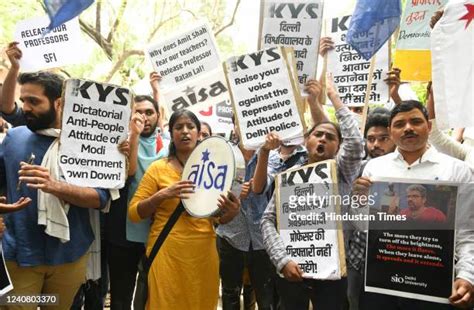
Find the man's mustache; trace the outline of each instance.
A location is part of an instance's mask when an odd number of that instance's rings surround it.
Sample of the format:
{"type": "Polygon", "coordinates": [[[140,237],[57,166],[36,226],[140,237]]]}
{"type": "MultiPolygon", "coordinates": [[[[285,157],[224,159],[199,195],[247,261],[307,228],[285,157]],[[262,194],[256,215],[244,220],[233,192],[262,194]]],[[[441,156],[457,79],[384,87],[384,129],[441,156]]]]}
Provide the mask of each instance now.
{"type": "Polygon", "coordinates": [[[405,133],[402,137],[403,138],[411,138],[418,137],[418,135],[414,132],[407,132],[409,133],[405,133]]]}

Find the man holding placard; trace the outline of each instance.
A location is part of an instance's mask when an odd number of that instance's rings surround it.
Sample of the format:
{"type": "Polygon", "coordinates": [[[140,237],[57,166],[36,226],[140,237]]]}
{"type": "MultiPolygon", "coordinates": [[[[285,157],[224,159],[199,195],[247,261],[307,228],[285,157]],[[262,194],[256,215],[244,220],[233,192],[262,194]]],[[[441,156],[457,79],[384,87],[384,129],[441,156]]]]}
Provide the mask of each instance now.
{"type": "MultiPolygon", "coordinates": [[[[277,279],[277,285],[283,309],[307,309],[310,298],[315,309],[341,309],[346,295],[346,279],[325,281],[310,279],[305,279],[302,269],[287,252],[287,248],[276,228],[277,214],[275,196],[274,195],[263,215],[261,227],[264,238],[264,244],[267,251],[278,272],[283,273],[284,279],[277,279]]],[[[319,122],[309,131],[305,138],[309,164],[336,158],[338,185],[340,194],[348,193],[352,182],[357,176],[363,153],[363,140],[358,128],[357,123],[348,109],[342,103],[331,78],[328,87],[328,96],[333,103],[336,110],[336,115],[339,120],[340,127],[328,121],[319,122]]],[[[340,275],[345,273],[340,269],[340,275]]]]}
{"type": "MultiPolygon", "coordinates": [[[[370,178],[388,176],[398,178],[405,178],[423,180],[432,180],[459,183],[465,185],[473,182],[472,173],[467,164],[448,156],[441,154],[432,147],[429,148],[427,143],[431,125],[428,121],[428,114],[422,104],[416,101],[405,101],[391,111],[389,131],[391,138],[397,146],[397,150],[393,153],[385,155],[369,161],[363,172],[363,176],[354,183],[353,192],[362,195],[367,194],[372,183],[370,178]]],[[[455,253],[457,257],[455,268],[456,278],[453,284],[452,295],[448,298],[451,304],[458,307],[472,306],[474,302],[473,296],[474,270],[473,260],[474,246],[472,239],[472,231],[465,229],[472,224],[467,223],[472,216],[465,202],[469,203],[469,196],[461,196],[457,198],[461,202],[456,222],[456,236],[455,253]]],[[[365,302],[368,309],[375,304],[383,304],[388,301],[395,306],[412,307],[417,305],[423,309],[438,309],[443,305],[402,298],[390,297],[385,295],[373,294],[367,294],[365,302]]]]}
{"type": "Polygon", "coordinates": [[[75,294],[85,278],[87,258],[86,254],[94,238],[90,225],[88,208],[104,208],[110,196],[106,190],[71,185],[61,180],[57,160],[57,152],[60,123],[61,97],[63,80],[58,75],[43,72],[20,75],[21,94],[20,98],[23,102],[23,110],[17,110],[17,114],[23,114],[27,125],[11,129],[0,148],[0,173],[4,178],[1,182],[6,182],[9,201],[14,201],[22,197],[30,197],[33,203],[27,208],[6,217],[7,230],[3,240],[3,247],[8,269],[11,273],[14,287],[13,293],[21,295],[56,294],[60,295],[59,304],[62,308],[69,308],[75,294]]]}

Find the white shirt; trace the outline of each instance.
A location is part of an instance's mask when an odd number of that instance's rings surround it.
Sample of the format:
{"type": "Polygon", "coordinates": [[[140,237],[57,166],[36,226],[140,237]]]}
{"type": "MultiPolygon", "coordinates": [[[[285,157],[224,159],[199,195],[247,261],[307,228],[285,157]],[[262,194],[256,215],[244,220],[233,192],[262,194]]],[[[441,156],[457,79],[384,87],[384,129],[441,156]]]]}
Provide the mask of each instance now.
{"type": "Polygon", "coordinates": [[[473,175],[468,165],[462,161],[441,153],[431,147],[417,160],[413,164],[409,165],[398,151],[370,160],[365,167],[363,174],[364,177],[388,177],[408,179],[429,180],[434,180],[460,183],[458,194],[458,203],[456,211],[456,224],[457,228],[470,228],[470,230],[464,229],[460,229],[456,231],[456,239],[455,252],[456,264],[455,269],[457,278],[462,278],[474,285],[474,232],[471,228],[474,224],[474,209],[469,201],[472,201],[472,197],[474,181],[473,175]]]}
{"type": "Polygon", "coordinates": [[[430,143],[435,146],[437,150],[443,153],[456,158],[460,160],[465,161],[474,171],[474,146],[466,144],[467,143],[462,144],[452,139],[437,128],[436,122],[432,121],[432,127],[429,138],[430,143]]]}

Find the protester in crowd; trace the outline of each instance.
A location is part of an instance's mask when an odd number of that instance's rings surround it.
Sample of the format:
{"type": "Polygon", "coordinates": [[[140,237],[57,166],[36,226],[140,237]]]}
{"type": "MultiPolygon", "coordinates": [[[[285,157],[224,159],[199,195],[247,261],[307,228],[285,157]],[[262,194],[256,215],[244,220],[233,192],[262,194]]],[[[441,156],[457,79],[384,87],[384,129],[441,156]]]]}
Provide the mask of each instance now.
{"type": "Polygon", "coordinates": [[[201,121],[201,131],[200,138],[201,140],[206,138],[212,136],[212,130],[210,126],[207,122],[201,121]]]}
{"type": "MultiPolygon", "coordinates": [[[[242,201],[241,211],[233,220],[226,224],[217,226],[217,242],[220,264],[220,275],[222,283],[222,305],[224,310],[240,309],[240,297],[242,289],[244,270],[247,266],[251,285],[254,290],[257,304],[259,309],[275,309],[273,277],[275,272],[263,245],[263,238],[260,229],[260,220],[269,198],[265,193],[258,195],[251,191],[242,201]]],[[[245,150],[239,143],[239,147],[244,157],[246,168],[244,182],[251,184],[257,160],[256,152],[245,150]]],[[[238,140],[240,137],[238,123],[234,121],[234,131],[238,140]]],[[[270,166],[268,173],[273,173],[270,166]]]]}
{"type": "MultiPolygon", "coordinates": [[[[213,309],[217,307],[219,282],[218,271],[218,259],[215,236],[212,219],[197,219],[184,212],[179,217],[152,263],[150,267],[148,278],[148,296],[147,309],[213,309]]],[[[174,210],[178,207],[180,199],[185,199],[193,192],[194,186],[191,181],[180,181],[182,172],[185,164],[197,144],[200,131],[200,122],[192,112],[185,110],[181,110],[172,114],[170,118],[169,127],[171,138],[168,157],[152,163],[143,177],[130,204],[129,211],[129,216],[132,221],[137,222],[146,218],[153,217],[153,222],[148,240],[146,252],[148,256],[158,236],[174,210]]],[[[222,195],[219,204],[222,215],[219,220],[221,224],[230,221],[239,211],[240,201],[230,192],[229,197],[222,195]]]]}
{"type": "Polygon", "coordinates": [[[124,188],[120,189],[120,198],[112,202],[110,210],[106,217],[106,235],[109,271],[110,279],[111,309],[130,309],[133,297],[139,262],[145,253],[145,245],[148,235],[151,221],[143,221],[139,223],[132,223],[127,219],[128,204],[135,192],[147,168],[155,161],[159,159],[160,144],[168,148],[169,140],[160,133],[158,129],[159,112],[158,103],[150,96],[139,95],[134,97],[134,114],[131,121],[129,138],[130,152],[128,178],[124,188]]]}
{"type": "MultiPolygon", "coordinates": [[[[81,286],[74,299],[71,309],[81,309],[84,305],[86,310],[94,308],[99,308],[103,307],[108,285],[106,268],[105,251],[102,250],[101,242],[102,238],[101,221],[104,217],[95,210],[89,209],[89,216],[94,236],[101,236],[95,239],[89,250],[89,255],[87,263],[87,282],[81,286]]],[[[2,104],[1,109],[2,115],[11,122],[14,127],[26,124],[26,114],[23,108],[19,108],[15,100],[16,81],[20,71],[19,61],[22,57],[22,53],[16,41],[9,44],[7,52],[11,65],[6,77],[4,88],[2,94],[2,104]]],[[[121,150],[124,151],[128,147],[124,144],[121,150]]],[[[49,90],[45,89],[45,92],[49,90]]]]}
{"type": "MultiPolygon", "coordinates": [[[[31,205],[23,210],[7,215],[5,219],[7,229],[3,239],[3,250],[14,288],[13,293],[20,295],[58,294],[61,309],[70,307],[75,294],[85,278],[87,259],[87,252],[94,238],[90,225],[88,208],[104,208],[109,198],[108,190],[74,186],[64,182],[59,175],[59,168],[54,161],[48,161],[57,156],[58,131],[60,127],[62,80],[59,76],[45,72],[20,74],[19,81],[21,88],[21,97],[26,125],[10,129],[0,148],[0,175],[7,186],[7,196],[10,203],[25,197],[31,197],[31,205]],[[46,224],[46,228],[38,223],[39,219],[46,224]],[[47,167],[43,164],[47,162],[51,162],[47,167]],[[61,219],[57,225],[57,218],[61,219]]],[[[12,93],[4,84],[3,93],[12,93]]]]}
{"type": "MultiPolygon", "coordinates": [[[[356,180],[353,189],[353,194],[367,195],[371,184],[370,178],[375,176],[425,180],[434,180],[456,182],[463,184],[473,182],[472,172],[466,164],[449,156],[439,153],[434,147],[428,147],[427,141],[431,125],[428,120],[428,115],[426,110],[420,102],[414,101],[405,101],[393,109],[391,113],[389,130],[391,138],[397,147],[395,152],[370,160],[365,167],[362,177],[356,180]]],[[[455,268],[456,274],[452,294],[449,298],[451,304],[457,307],[472,307],[473,303],[474,263],[473,265],[474,246],[472,239],[472,231],[457,229],[456,252],[457,258],[455,268]]],[[[381,305],[386,309],[449,309],[449,306],[435,303],[371,293],[366,293],[361,303],[361,309],[374,309],[381,305]]],[[[469,209],[457,210],[462,216],[458,216],[458,220],[462,220],[466,215],[469,219],[469,209]]]]}
{"type": "MultiPolygon", "coordinates": [[[[357,229],[354,230],[349,238],[348,245],[347,256],[346,254],[348,273],[348,289],[347,293],[348,301],[348,308],[351,310],[358,310],[360,297],[364,294],[364,275],[365,265],[366,233],[357,229]]],[[[358,176],[361,176],[366,164],[372,159],[385,155],[394,151],[396,147],[394,143],[391,139],[388,131],[390,111],[384,108],[376,108],[370,112],[368,116],[364,134],[368,158],[362,162],[358,176]]]]}
{"type": "MultiPolygon", "coordinates": [[[[368,156],[368,160],[390,153],[394,151],[396,147],[390,137],[388,130],[388,123],[390,115],[390,111],[384,108],[376,108],[370,112],[368,116],[364,134],[367,150],[368,156]]],[[[362,168],[365,167],[366,160],[362,168]]],[[[360,172],[362,173],[362,169],[360,172]]]]}
{"type": "MultiPolygon", "coordinates": [[[[307,309],[310,298],[315,309],[341,309],[346,295],[346,279],[331,281],[310,280],[302,277],[303,273],[298,264],[294,262],[287,253],[283,242],[276,229],[276,219],[275,196],[274,194],[262,218],[261,227],[264,239],[265,248],[278,272],[283,273],[284,279],[278,278],[277,283],[282,309],[307,309]]],[[[362,158],[363,150],[362,137],[358,130],[357,123],[348,108],[343,105],[335,88],[334,83],[330,76],[327,88],[327,94],[336,109],[336,113],[340,126],[327,121],[318,123],[307,132],[305,143],[308,154],[308,164],[330,159],[336,159],[340,195],[349,194],[350,185],[357,176],[362,158]]]]}

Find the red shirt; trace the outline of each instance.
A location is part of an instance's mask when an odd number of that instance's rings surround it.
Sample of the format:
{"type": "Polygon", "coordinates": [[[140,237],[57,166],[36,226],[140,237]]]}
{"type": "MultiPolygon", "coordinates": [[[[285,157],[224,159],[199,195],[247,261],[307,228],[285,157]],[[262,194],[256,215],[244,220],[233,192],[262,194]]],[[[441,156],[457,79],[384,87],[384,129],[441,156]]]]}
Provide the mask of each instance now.
{"type": "Polygon", "coordinates": [[[419,216],[415,218],[414,219],[412,210],[408,208],[401,210],[400,214],[402,215],[406,215],[408,219],[413,219],[424,221],[440,222],[444,222],[446,219],[446,217],[443,212],[433,207],[426,207],[422,213],[418,215],[419,216]]]}

